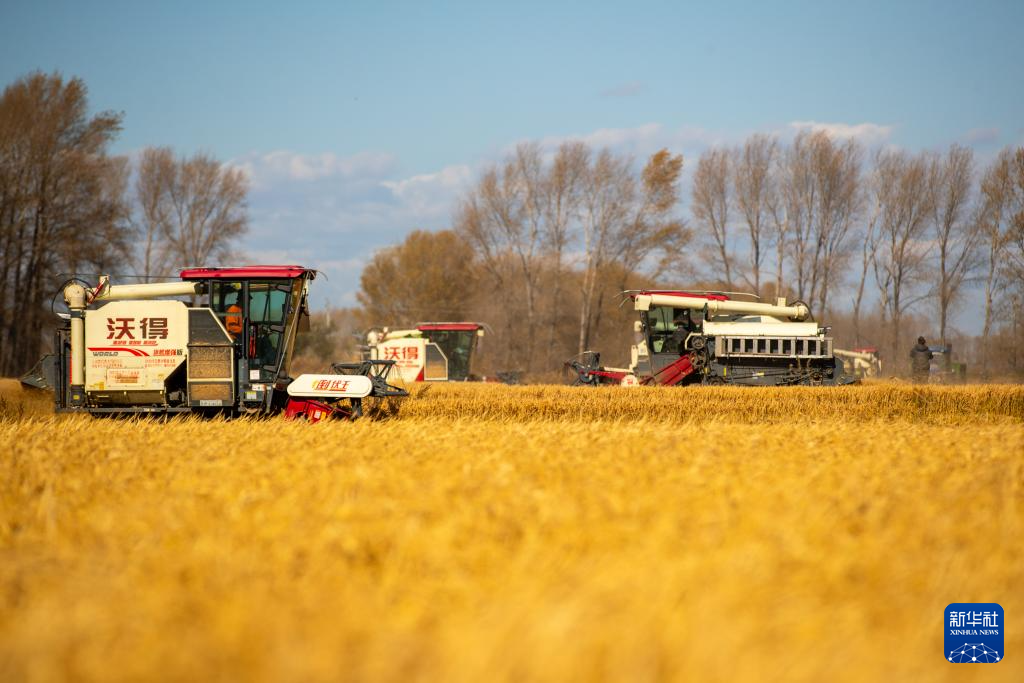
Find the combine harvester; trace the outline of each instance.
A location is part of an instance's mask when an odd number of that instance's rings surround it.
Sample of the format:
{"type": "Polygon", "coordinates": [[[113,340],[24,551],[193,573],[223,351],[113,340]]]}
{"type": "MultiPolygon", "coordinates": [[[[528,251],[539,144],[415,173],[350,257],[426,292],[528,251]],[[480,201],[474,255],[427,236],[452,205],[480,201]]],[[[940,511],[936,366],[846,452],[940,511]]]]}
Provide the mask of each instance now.
{"type": "Polygon", "coordinates": [[[45,357],[22,381],[32,386],[54,389],[56,411],[98,414],[179,413],[191,412],[228,415],[285,413],[289,417],[305,417],[312,423],[328,417],[356,418],[362,414],[364,397],[406,397],[407,391],[387,383],[394,360],[367,360],[356,364],[333,363],[332,374],[304,374],[292,379],[288,372],[299,327],[308,324],[307,291],[316,271],[297,266],[250,266],[229,268],[200,268],[181,270],[179,282],[112,286],[105,275],[95,287],[79,280],[67,282],[62,291],[70,312],[55,332],[55,354],[45,357]],[[171,297],[189,297],[192,305],[171,297]]]}
{"type": "MultiPolygon", "coordinates": [[[[364,359],[368,361],[392,361],[403,382],[466,381],[489,381],[472,373],[472,359],[475,352],[478,339],[484,336],[485,324],[473,322],[425,322],[408,329],[373,328],[366,334],[366,345],[361,347],[364,359]]],[[[498,373],[497,381],[508,383],[518,383],[518,373],[498,373]]]]}
{"type": "Polygon", "coordinates": [[[789,385],[837,385],[853,383],[854,378],[844,374],[842,364],[836,361],[828,331],[812,321],[808,307],[802,302],[787,303],[781,298],[775,304],[733,299],[724,293],[642,290],[627,293],[640,317],[634,327],[637,339],[631,350],[630,368],[610,368],[599,366],[600,355],[589,351],[566,365],[574,374],[572,383],[585,385],[616,384],[628,386],[647,385],[730,384],[764,386],[789,385]]]}

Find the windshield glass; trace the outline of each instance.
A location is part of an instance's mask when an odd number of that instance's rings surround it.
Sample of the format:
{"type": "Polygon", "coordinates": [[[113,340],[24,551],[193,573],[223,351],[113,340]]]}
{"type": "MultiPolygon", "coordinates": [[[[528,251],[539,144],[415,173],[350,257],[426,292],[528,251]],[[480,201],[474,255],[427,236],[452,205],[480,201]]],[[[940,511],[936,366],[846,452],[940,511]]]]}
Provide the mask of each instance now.
{"type": "Polygon", "coordinates": [[[445,330],[434,330],[427,333],[430,341],[435,342],[448,359],[448,380],[466,380],[470,373],[470,359],[476,338],[476,330],[455,331],[445,330]]]}
{"type": "Polygon", "coordinates": [[[646,322],[649,348],[652,353],[663,353],[680,354],[684,351],[683,345],[689,333],[698,330],[698,324],[692,318],[690,309],[659,306],[652,306],[648,312],[646,322]]]}

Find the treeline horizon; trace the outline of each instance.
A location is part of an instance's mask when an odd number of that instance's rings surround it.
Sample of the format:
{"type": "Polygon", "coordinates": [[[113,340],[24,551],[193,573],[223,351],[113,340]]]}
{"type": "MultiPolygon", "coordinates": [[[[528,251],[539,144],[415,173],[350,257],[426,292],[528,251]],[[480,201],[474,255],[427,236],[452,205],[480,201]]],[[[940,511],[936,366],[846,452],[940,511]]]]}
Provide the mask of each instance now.
{"type": "Polygon", "coordinates": [[[633,157],[568,141],[552,152],[524,142],[500,162],[485,169],[457,206],[451,231],[411,233],[402,244],[379,250],[362,273],[358,321],[365,325],[408,324],[421,320],[469,318],[490,324],[499,338],[485,353],[489,368],[547,372],[584,350],[602,351],[608,362],[622,364],[632,342],[635,313],[622,303],[622,291],[646,288],[745,291],[771,302],[780,297],[808,304],[816,320],[830,326],[839,347],[878,347],[890,374],[905,373],[906,353],[920,334],[943,346],[957,340],[959,354],[971,361],[974,377],[1019,376],[1024,370],[1024,184],[1024,148],[1006,148],[981,169],[970,149],[954,144],[944,151],[868,150],[855,139],[837,140],[820,131],[803,131],[790,142],[758,133],[737,146],[711,147],[697,158],[686,217],[678,211],[683,158],[661,149],[638,171],[633,157]],[[983,292],[984,321],[980,336],[953,332],[949,322],[973,287],[983,292]]]}
{"type": "MultiPolygon", "coordinates": [[[[663,149],[644,159],[570,140],[552,150],[528,141],[481,171],[453,208],[450,230],[410,232],[402,243],[377,250],[361,274],[358,310],[328,314],[343,324],[322,327],[303,344],[308,353],[353,353],[355,327],[398,326],[425,320],[476,320],[489,325],[481,359],[488,372],[515,369],[533,376],[553,372],[567,359],[587,350],[601,351],[610,365],[627,359],[636,315],[621,297],[630,288],[683,288],[751,292],[771,302],[777,297],[805,301],[843,347],[878,346],[896,374],[911,340],[924,333],[938,343],[954,342],[982,376],[1021,376],[1024,366],[1024,198],[1024,148],[1006,148],[982,166],[969,148],[953,145],[941,152],[867,148],[855,139],[838,139],[819,131],[803,131],[788,141],[757,133],[736,146],[710,147],[693,160],[663,149]],[[984,296],[983,329],[975,336],[952,330],[949,322],[973,288],[984,296]],[[683,171],[693,168],[687,212],[680,209],[683,171]]],[[[85,82],[37,71],[5,87],[0,102],[0,376],[25,372],[48,345],[52,303],[63,281],[80,273],[130,273],[136,278],[173,277],[172,267],[229,264],[248,225],[248,181],[243,172],[202,153],[183,158],[167,147],[150,147],[130,159],[108,151],[121,128],[123,113],[89,113],[85,82]]]]}

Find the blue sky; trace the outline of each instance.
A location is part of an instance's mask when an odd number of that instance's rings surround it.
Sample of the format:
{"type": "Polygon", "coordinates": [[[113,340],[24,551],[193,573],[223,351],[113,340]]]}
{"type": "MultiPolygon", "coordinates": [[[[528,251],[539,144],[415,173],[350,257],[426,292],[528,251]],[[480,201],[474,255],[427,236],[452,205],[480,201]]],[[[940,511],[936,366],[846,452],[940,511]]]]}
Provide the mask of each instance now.
{"type": "Polygon", "coordinates": [[[418,227],[439,228],[449,224],[453,204],[478,170],[520,140],[580,138],[642,156],[662,146],[684,153],[690,166],[708,145],[736,143],[755,130],[789,135],[800,126],[821,125],[841,135],[858,135],[868,144],[893,144],[914,150],[970,143],[983,161],[1005,144],[1024,144],[1024,2],[790,2],[472,3],[55,2],[7,2],[0,9],[0,84],[36,69],[83,77],[95,108],[124,111],[126,124],[114,151],[128,154],[150,145],[170,145],[183,154],[203,149],[246,169],[252,176],[252,231],[245,248],[254,259],[301,261],[324,269],[330,277],[320,302],[351,303],[361,266],[374,250],[418,227]]]}

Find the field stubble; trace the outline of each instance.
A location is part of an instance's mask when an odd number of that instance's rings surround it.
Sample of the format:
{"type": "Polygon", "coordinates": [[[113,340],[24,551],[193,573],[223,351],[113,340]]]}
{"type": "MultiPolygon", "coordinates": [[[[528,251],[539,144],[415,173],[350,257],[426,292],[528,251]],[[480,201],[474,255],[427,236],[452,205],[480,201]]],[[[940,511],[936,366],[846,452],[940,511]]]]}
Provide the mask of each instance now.
{"type": "Polygon", "coordinates": [[[889,385],[828,389],[598,390],[541,387],[419,386],[396,419],[311,425],[274,420],[96,420],[47,416],[44,399],[31,399],[6,383],[0,391],[0,680],[637,680],[935,680],[980,676],[987,680],[1021,680],[1024,638],[1014,624],[1024,608],[1024,391],[1016,387],[919,388],[889,385]],[[942,609],[953,601],[1000,601],[1009,617],[1006,661],[969,672],[942,659],[942,609]]]}

